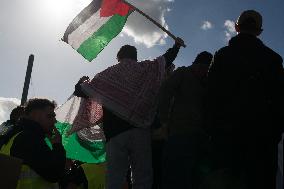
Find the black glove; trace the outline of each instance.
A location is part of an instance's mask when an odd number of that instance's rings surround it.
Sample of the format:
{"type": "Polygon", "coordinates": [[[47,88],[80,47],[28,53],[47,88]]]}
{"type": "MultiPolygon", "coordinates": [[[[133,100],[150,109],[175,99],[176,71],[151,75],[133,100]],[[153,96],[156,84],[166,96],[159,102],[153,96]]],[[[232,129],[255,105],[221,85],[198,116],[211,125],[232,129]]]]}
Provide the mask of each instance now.
{"type": "Polygon", "coordinates": [[[75,90],[73,94],[78,97],[87,98],[89,97],[85,94],[84,93],[81,88],[81,84],[86,81],[89,81],[89,77],[85,76],[83,77],[79,80],[75,86],[75,90]]]}

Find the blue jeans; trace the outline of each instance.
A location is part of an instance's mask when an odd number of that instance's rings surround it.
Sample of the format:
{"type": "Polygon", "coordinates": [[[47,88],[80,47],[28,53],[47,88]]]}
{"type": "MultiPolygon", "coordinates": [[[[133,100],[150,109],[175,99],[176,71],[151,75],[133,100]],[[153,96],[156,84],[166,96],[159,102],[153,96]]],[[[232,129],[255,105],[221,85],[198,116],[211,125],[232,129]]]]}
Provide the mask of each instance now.
{"type": "Polygon", "coordinates": [[[152,164],[151,141],[151,134],[149,129],[133,128],[118,135],[112,138],[107,142],[106,146],[107,166],[106,185],[106,189],[118,189],[122,188],[125,183],[129,166],[131,167],[132,189],[152,189],[152,178],[153,174],[152,169],[152,164]]]}

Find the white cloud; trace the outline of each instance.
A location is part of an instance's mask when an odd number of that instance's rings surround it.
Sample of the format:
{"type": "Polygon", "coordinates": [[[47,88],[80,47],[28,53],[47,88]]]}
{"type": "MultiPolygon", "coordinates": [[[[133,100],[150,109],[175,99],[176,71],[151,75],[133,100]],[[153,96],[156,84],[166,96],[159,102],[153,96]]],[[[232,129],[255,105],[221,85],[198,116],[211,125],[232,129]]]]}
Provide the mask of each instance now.
{"type": "Polygon", "coordinates": [[[235,27],[235,22],[231,20],[226,20],[224,24],[224,26],[226,30],[224,31],[225,33],[226,39],[227,41],[231,39],[232,36],[236,34],[235,27]]]}
{"type": "Polygon", "coordinates": [[[20,104],[20,100],[13,98],[6,98],[0,97],[0,124],[5,121],[9,119],[11,111],[20,104]]]}
{"type": "MultiPolygon", "coordinates": [[[[165,44],[165,39],[168,36],[163,31],[137,12],[134,12],[129,18],[123,32],[134,39],[136,43],[141,44],[141,43],[147,46],[148,48],[154,45],[161,45],[165,44]]],[[[142,2],[137,1],[136,2],[128,1],[135,6],[140,9],[166,28],[169,28],[165,20],[165,16],[167,12],[171,11],[170,6],[174,1],[172,0],[145,0],[142,2]]]]}
{"type": "Polygon", "coordinates": [[[203,21],[202,26],[201,24],[201,29],[204,30],[208,30],[213,28],[213,24],[211,22],[207,21],[203,21]]]}
{"type": "Polygon", "coordinates": [[[224,25],[229,32],[234,33],[235,31],[235,22],[230,20],[226,20],[224,24],[224,25]]]}

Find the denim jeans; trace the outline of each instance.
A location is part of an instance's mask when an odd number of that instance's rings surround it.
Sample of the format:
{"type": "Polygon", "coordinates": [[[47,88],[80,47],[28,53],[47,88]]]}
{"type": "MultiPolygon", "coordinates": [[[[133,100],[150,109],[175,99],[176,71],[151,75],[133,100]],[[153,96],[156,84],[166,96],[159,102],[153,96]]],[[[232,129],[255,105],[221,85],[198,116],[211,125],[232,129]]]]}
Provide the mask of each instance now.
{"type": "Polygon", "coordinates": [[[121,189],[126,181],[127,173],[129,166],[131,167],[131,171],[132,189],[152,189],[152,164],[151,141],[151,134],[149,129],[133,128],[112,138],[108,141],[106,146],[107,166],[107,178],[106,189],[121,189]]]}

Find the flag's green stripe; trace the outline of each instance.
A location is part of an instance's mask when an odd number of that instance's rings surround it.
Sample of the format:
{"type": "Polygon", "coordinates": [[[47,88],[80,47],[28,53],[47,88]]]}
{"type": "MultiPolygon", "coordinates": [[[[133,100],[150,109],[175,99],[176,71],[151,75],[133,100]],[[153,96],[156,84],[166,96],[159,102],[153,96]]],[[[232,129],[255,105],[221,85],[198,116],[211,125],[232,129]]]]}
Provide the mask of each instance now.
{"type": "Polygon", "coordinates": [[[101,141],[99,141],[91,143],[86,143],[82,141],[78,138],[76,132],[71,135],[67,135],[67,133],[72,126],[71,124],[67,123],[56,122],[56,127],[59,132],[62,136],[62,143],[66,151],[66,155],[69,159],[78,160],[82,162],[89,163],[101,163],[105,162],[106,155],[105,148],[105,142],[101,141]]]}
{"type": "Polygon", "coordinates": [[[106,47],[108,43],[120,33],[124,26],[127,20],[128,14],[127,16],[113,15],[111,19],[95,32],[92,36],[82,43],[78,49],[77,50],[81,55],[89,61],[91,61],[95,58],[96,58],[99,53],[106,47]]]}

